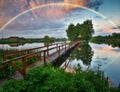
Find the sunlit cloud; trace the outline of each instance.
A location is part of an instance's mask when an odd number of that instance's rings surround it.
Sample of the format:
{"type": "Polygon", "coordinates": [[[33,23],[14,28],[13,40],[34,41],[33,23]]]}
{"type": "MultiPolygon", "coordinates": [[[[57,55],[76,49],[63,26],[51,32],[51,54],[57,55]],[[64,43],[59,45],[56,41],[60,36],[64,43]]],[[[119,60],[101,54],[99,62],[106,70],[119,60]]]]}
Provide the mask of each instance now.
{"type": "Polygon", "coordinates": [[[107,26],[108,27],[104,27],[102,30],[105,32],[113,33],[117,31],[115,30],[111,27],[107,26]]]}
{"type": "MultiPolygon", "coordinates": [[[[112,11],[113,13],[106,18],[106,20],[99,16],[93,13],[83,9],[79,8],[79,9],[74,7],[66,6],[47,6],[49,7],[40,8],[21,16],[17,19],[8,25],[4,30],[4,36],[8,36],[8,35],[12,36],[12,34],[14,35],[23,36],[28,37],[26,36],[33,37],[43,37],[43,35],[48,33],[50,35],[56,37],[60,36],[62,37],[66,37],[65,32],[65,31],[67,27],[70,23],[74,23],[76,25],[77,23],[81,23],[87,19],[91,19],[93,22],[94,27],[96,35],[105,35],[110,34],[114,32],[120,32],[118,28],[117,27],[113,27],[108,21],[108,19],[113,20],[115,21],[116,25],[120,25],[119,21],[120,17],[117,15],[120,13],[115,13],[114,15],[114,11],[112,11]],[[30,33],[29,34],[29,35],[26,34],[30,33]],[[38,34],[41,33],[43,34],[38,34]],[[59,34],[61,35],[56,35],[59,34]],[[8,33],[5,33],[6,32],[8,33]],[[53,34],[50,34],[51,33],[53,34]]],[[[103,10],[99,9],[98,9],[105,2],[107,2],[108,1],[98,0],[11,0],[0,0],[0,27],[13,17],[22,12],[28,9],[45,4],[52,3],[65,3],[76,4],[82,6],[83,6],[97,10],[100,10],[101,14],[103,10]]],[[[108,6],[103,6],[106,7],[110,7],[108,6]]],[[[1,38],[1,33],[0,36],[1,38]]]]}
{"type": "MultiPolygon", "coordinates": [[[[22,12],[30,8],[33,8],[40,5],[51,3],[67,3],[81,5],[81,6],[94,7],[92,6],[96,7],[97,2],[99,3],[99,1],[94,1],[84,0],[0,0],[0,21],[3,21],[1,22],[0,23],[0,27],[1,27],[9,20],[13,17],[21,12],[22,12]]],[[[67,7],[63,7],[61,11],[60,9],[62,8],[59,9],[59,7],[55,8],[57,7],[51,8],[51,6],[48,12],[48,10],[44,10],[44,13],[50,18],[51,18],[50,16],[57,18],[61,17],[63,15],[67,12],[71,10],[72,8],[73,10],[73,7],[65,6],[67,7]]],[[[32,16],[35,18],[39,18],[37,17],[41,14],[39,10],[34,10],[36,11],[32,11],[32,16]]],[[[99,8],[99,5],[98,6],[99,8]]]]}

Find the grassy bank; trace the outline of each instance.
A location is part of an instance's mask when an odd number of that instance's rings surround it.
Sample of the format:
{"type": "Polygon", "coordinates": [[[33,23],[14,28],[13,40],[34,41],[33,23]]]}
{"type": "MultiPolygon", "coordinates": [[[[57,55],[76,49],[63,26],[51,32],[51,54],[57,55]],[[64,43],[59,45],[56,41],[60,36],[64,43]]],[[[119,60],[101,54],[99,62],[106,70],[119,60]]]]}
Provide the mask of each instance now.
{"type": "Polygon", "coordinates": [[[46,66],[40,66],[38,67],[32,68],[27,74],[27,76],[26,80],[20,79],[22,80],[10,80],[5,83],[0,90],[2,92],[120,92],[120,88],[109,87],[108,81],[104,76],[103,72],[99,71],[100,70],[94,71],[91,70],[87,71],[82,71],[80,67],[76,69],[76,73],[70,73],[66,72],[62,69],[59,68],[55,69],[54,67],[50,66],[44,67],[46,66]]]}
{"type": "Polygon", "coordinates": [[[4,39],[0,39],[0,44],[4,44],[13,43],[27,43],[40,42],[44,42],[43,39],[29,39],[17,40],[10,40],[4,39]]]}
{"type": "Polygon", "coordinates": [[[112,46],[113,47],[119,47],[120,49],[120,33],[112,33],[112,35],[102,36],[96,36],[91,39],[91,42],[99,44],[107,44],[112,46]]]}
{"type": "Polygon", "coordinates": [[[64,38],[57,38],[46,36],[43,38],[26,38],[14,37],[4,38],[0,39],[0,44],[4,44],[13,43],[28,43],[41,42],[54,42],[65,41],[68,39],[64,38]]]}

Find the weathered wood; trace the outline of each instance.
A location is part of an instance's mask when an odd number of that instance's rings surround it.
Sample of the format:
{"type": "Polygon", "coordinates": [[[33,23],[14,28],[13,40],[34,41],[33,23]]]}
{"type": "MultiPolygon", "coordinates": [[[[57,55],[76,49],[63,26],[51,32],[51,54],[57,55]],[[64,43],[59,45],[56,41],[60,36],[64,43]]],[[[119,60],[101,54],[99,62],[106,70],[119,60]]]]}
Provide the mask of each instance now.
{"type": "MultiPolygon", "coordinates": [[[[31,50],[35,50],[36,48],[31,49],[27,50],[23,50],[26,51],[27,51],[27,55],[23,55],[12,59],[6,61],[6,58],[5,56],[13,55],[13,53],[9,54],[11,53],[7,54],[4,55],[4,59],[5,61],[2,63],[5,65],[8,63],[10,63],[12,67],[13,66],[22,76],[23,74],[24,79],[26,76],[26,71],[32,67],[37,65],[44,64],[46,65],[46,62],[49,61],[49,62],[53,61],[57,58],[62,54],[66,52],[67,50],[71,48],[77,44],[77,42],[73,43],[66,43],[59,45],[60,44],[55,44],[55,47],[51,47],[51,48],[49,47],[54,45],[39,47],[40,48],[47,47],[45,48],[47,49],[39,51],[34,53],[30,53],[31,50]],[[34,63],[27,66],[26,64],[26,60],[30,58],[34,57],[40,54],[42,54],[43,52],[43,59],[39,61],[37,61],[34,63]],[[23,66],[21,70],[14,62],[17,62],[19,59],[22,63],[22,67],[23,66]],[[51,51],[52,50],[56,50],[56,51],[50,54],[49,55],[49,51],[51,51]]],[[[17,53],[16,51],[15,53],[17,53]]]]}

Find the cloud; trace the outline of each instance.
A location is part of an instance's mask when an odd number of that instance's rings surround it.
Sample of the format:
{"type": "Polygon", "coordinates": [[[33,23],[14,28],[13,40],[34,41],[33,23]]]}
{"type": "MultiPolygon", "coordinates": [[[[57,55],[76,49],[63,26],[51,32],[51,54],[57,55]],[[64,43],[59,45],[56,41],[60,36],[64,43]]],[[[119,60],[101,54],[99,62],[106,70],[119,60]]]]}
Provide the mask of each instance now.
{"type": "Polygon", "coordinates": [[[120,26],[117,27],[120,29],[120,26]]]}
{"type": "MultiPolygon", "coordinates": [[[[39,5],[51,3],[51,2],[54,3],[59,2],[63,3],[61,2],[65,3],[76,4],[89,7],[92,8],[96,8],[97,6],[97,8],[102,4],[102,0],[89,0],[91,1],[87,0],[0,0],[0,21],[3,21],[1,22],[0,23],[0,27],[13,17],[21,12],[26,10],[27,9],[32,8],[39,5]]],[[[60,8],[61,7],[54,8],[56,7],[49,7],[52,9],[44,11],[47,14],[45,15],[50,15],[47,17],[51,18],[51,16],[55,17],[56,18],[62,17],[62,15],[63,15],[67,12],[72,10],[74,8],[72,7],[67,6],[60,8]]],[[[40,15],[39,11],[35,10],[37,11],[34,11],[31,13],[33,17],[36,17],[40,15]]]]}
{"type": "Polygon", "coordinates": [[[111,29],[120,29],[120,26],[116,26],[118,27],[114,27],[111,29]]]}
{"type": "MultiPolygon", "coordinates": [[[[86,12],[88,13],[83,12],[83,9],[78,8],[68,7],[53,6],[51,7],[47,7],[30,12],[20,17],[10,24],[4,31],[6,36],[13,35],[23,36],[28,37],[26,36],[36,37],[40,37],[46,34],[52,35],[57,37],[62,36],[60,37],[65,36],[65,30],[69,24],[70,23],[78,23],[82,22],[88,18],[89,20],[90,16],[89,17],[90,13],[86,12]]],[[[40,5],[49,3],[54,2],[64,2],[74,4],[82,5],[87,7],[92,8],[96,10],[99,10],[99,7],[103,4],[103,0],[0,0],[0,28],[6,22],[14,16],[21,12],[26,10],[27,9],[40,5]]],[[[100,31],[96,31],[97,34],[101,34],[102,35],[107,34],[113,32],[114,29],[117,29],[115,28],[102,28],[98,30],[100,31]],[[109,30],[111,31],[108,31],[109,30]]],[[[99,24],[100,25],[104,25],[103,22],[100,22],[96,19],[102,19],[102,17],[93,15],[95,16],[92,16],[96,21],[95,25],[98,25],[95,27],[99,28],[99,24]]],[[[111,18],[113,17],[110,17],[107,19],[111,18]]],[[[120,28],[119,25],[118,27],[120,28]]],[[[105,19],[104,21],[106,21],[105,19]]],[[[103,26],[100,26],[101,27],[103,26]]]]}
{"type": "Polygon", "coordinates": [[[94,18],[102,19],[101,18],[103,17],[99,16],[94,16],[94,18]]]}
{"type": "Polygon", "coordinates": [[[103,4],[103,0],[90,0],[87,4],[88,7],[93,8],[97,11],[98,11],[100,6],[103,4]]]}

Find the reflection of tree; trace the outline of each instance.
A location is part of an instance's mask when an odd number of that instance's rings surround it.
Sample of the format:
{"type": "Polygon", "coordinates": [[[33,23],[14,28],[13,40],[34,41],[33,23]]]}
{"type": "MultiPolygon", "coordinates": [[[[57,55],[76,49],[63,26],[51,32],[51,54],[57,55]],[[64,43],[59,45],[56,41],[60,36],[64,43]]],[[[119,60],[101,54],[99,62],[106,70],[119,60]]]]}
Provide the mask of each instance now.
{"type": "Polygon", "coordinates": [[[72,54],[71,57],[78,60],[82,60],[84,64],[89,65],[90,65],[90,63],[92,59],[92,57],[94,53],[92,50],[92,49],[89,44],[85,44],[83,45],[79,45],[76,49],[72,54]]]}
{"type": "Polygon", "coordinates": [[[51,42],[44,42],[44,46],[51,45],[53,43],[51,42]]]}

